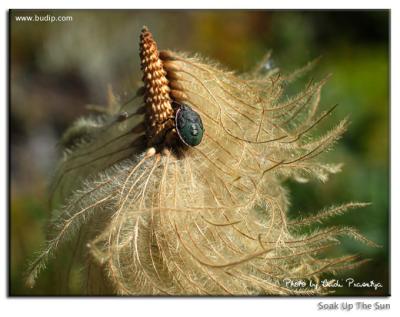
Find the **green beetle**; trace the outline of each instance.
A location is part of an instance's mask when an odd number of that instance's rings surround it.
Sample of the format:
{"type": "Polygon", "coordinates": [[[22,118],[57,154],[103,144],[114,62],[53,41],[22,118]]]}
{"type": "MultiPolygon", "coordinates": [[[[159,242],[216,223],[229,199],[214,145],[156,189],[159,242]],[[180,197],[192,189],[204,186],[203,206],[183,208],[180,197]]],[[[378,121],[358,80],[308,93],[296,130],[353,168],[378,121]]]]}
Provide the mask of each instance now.
{"type": "Polygon", "coordinates": [[[187,105],[183,104],[177,104],[178,108],[176,112],[175,119],[176,130],[178,135],[180,139],[185,145],[190,146],[194,146],[199,145],[201,141],[204,133],[204,129],[202,121],[200,115],[187,105]]]}

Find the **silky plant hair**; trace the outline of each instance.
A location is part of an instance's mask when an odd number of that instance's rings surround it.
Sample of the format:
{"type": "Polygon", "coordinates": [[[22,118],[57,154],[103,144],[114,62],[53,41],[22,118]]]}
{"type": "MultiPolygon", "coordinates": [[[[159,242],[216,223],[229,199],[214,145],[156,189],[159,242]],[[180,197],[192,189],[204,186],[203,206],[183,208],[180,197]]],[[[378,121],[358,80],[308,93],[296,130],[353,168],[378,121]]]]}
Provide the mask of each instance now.
{"type": "Polygon", "coordinates": [[[144,26],[140,38],[140,56],[144,83],[129,101],[119,103],[111,92],[109,106],[96,116],[80,119],[66,132],[61,141],[64,152],[51,186],[52,216],[47,230],[48,240],[30,265],[27,274],[27,285],[32,287],[40,271],[44,269],[49,259],[65,254],[82,264],[82,292],[89,294],[150,295],[307,295],[327,293],[325,288],[292,288],[281,282],[286,279],[305,279],[317,282],[326,274],[351,269],[367,260],[355,255],[328,256],[339,242],[338,237],[349,236],[371,246],[376,246],[352,228],[344,226],[317,228],[325,219],[367,204],[354,202],[332,206],[310,216],[294,220],[288,220],[289,193],[282,184],[287,178],[303,183],[312,178],[325,182],[330,175],[340,171],[341,164],[320,162],[320,154],[329,150],[347,129],[347,118],[341,121],[329,131],[317,135],[318,124],[329,117],[336,106],[319,111],[320,92],[327,79],[309,81],[301,91],[288,98],[286,93],[288,85],[310,70],[314,62],[288,75],[283,75],[277,68],[265,68],[269,55],[251,72],[239,76],[216,63],[198,56],[169,51],[159,51],[150,31],[144,26]],[[186,146],[177,133],[176,115],[182,105],[187,105],[201,117],[205,136],[197,147],[186,146]]]}

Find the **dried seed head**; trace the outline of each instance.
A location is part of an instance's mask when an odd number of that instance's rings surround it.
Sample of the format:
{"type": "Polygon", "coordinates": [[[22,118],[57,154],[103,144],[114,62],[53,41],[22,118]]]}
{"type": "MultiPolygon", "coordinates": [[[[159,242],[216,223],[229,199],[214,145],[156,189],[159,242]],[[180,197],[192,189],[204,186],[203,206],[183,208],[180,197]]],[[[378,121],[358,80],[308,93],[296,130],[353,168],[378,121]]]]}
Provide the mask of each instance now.
{"type": "Polygon", "coordinates": [[[340,172],[340,164],[323,163],[317,155],[329,150],[346,129],[346,119],[324,135],[309,135],[311,131],[336,108],[319,113],[320,92],[325,80],[310,83],[296,95],[283,99],[286,85],[310,69],[311,64],[287,76],[261,69],[240,77],[207,60],[170,51],[159,52],[150,33],[145,27],[141,33],[140,50],[144,86],[135,97],[115,112],[107,112],[105,121],[83,121],[72,129],[63,143],[69,145],[53,181],[53,200],[58,198],[62,204],[59,210],[53,211],[49,239],[27,271],[27,283],[32,286],[38,274],[63,243],[77,241],[72,253],[89,259],[86,272],[89,293],[136,295],[162,294],[181,295],[258,295],[262,294],[285,295],[325,294],[329,289],[320,288],[293,289],[281,284],[285,278],[312,279],[318,284],[322,274],[351,269],[365,262],[356,256],[331,257],[327,250],[338,242],[337,237],[346,235],[372,246],[376,245],[351,228],[342,226],[317,229],[313,232],[301,234],[326,219],[366,204],[354,202],[326,209],[315,215],[295,220],[288,219],[289,194],[281,181],[289,178],[302,182],[315,178],[325,182],[331,174],[340,172]],[[178,159],[169,148],[175,150],[176,128],[189,146],[198,142],[190,136],[191,131],[202,132],[203,124],[207,134],[201,144],[178,159]],[[183,107],[185,102],[202,116],[202,120],[183,107]],[[110,290],[97,289],[97,284],[103,282],[110,290]],[[143,107],[141,99],[142,91],[147,105],[143,107]],[[147,143],[147,151],[142,146],[143,138],[147,143]],[[81,250],[86,241],[90,247],[81,250]],[[192,122],[188,131],[186,122],[192,122]]]}
{"type": "Polygon", "coordinates": [[[140,37],[140,50],[141,68],[143,72],[143,80],[145,87],[144,99],[146,106],[146,117],[145,117],[147,129],[146,134],[149,147],[164,143],[165,137],[168,132],[174,129],[174,110],[171,104],[172,101],[169,95],[170,90],[169,83],[166,77],[166,72],[163,67],[163,64],[159,56],[157,45],[148,29],[144,25],[140,37]]]}

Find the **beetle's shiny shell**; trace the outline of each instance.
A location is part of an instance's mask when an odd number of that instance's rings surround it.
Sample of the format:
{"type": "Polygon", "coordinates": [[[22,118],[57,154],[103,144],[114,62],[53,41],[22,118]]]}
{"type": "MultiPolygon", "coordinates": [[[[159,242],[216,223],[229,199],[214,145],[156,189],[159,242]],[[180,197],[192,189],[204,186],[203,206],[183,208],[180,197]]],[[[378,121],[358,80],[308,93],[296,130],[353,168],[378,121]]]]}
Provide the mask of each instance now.
{"type": "Polygon", "coordinates": [[[199,145],[201,141],[204,133],[204,129],[202,121],[200,115],[187,105],[181,104],[176,112],[175,121],[176,125],[176,129],[179,137],[183,143],[189,146],[194,146],[199,145]]]}

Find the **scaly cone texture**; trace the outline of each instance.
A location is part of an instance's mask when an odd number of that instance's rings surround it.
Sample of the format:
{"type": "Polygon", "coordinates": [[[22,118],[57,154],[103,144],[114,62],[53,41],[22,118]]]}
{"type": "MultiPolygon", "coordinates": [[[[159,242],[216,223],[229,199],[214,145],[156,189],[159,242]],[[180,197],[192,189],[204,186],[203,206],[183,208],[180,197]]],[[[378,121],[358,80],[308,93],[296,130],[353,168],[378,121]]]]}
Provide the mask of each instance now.
{"type": "MultiPolygon", "coordinates": [[[[121,105],[117,115],[107,115],[101,120],[82,120],[67,133],[72,139],[54,179],[53,203],[60,202],[53,214],[50,238],[28,272],[28,284],[32,286],[38,273],[63,242],[73,241],[75,253],[86,260],[86,286],[89,293],[197,295],[253,295],[257,294],[294,295],[324,294],[325,288],[299,289],[287,287],[284,279],[312,279],[317,281],[325,274],[353,268],[365,261],[352,254],[334,258],[329,257],[329,249],[339,243],[337,237],[347,235],[370,245],[375,245],[350,227],[323,227],[310,232],[307,228],[327,218],[366,204],[350,203],[328,208],[310,217],[291,221],[287,217],[289,194],[282,185],[283,180],[290,178],[303,182],[311,178],[326,181],[329,175],[340,171],[340,165],[323,163],[318,160],[318,155],[328,150],[346,129],[346,119],[325,134],[315,137],[315,128],[334,110],[318,111],[321,89],[326,80],[308,83],[302,91],[290,98],[283,96],[286,86],[311,68],[312,63],[286,77],[274,69],[266,71],[263,65],[246,75],[238,76],[207,60],[170,51],[158,52],[149,32],[144,29],[141,39],[141,54],[145,85],[132,99],[121,105]],[[185,147],[177,156],[173,145],[163,149],[152,147],[153,141],[163,123],[161,117],[168,119],[171,114],[170,100],[190,105],[201,117],[206,130],[202,142],[194,148],[185,147]],[[155,91],[152,87],[166,87],[170,87],[155,91]],[[77,133],[85,128],[85,136],[77,133]]],[[[168,138],[162,132],[157,142],[166,143],[168,138]]]]}
{"type": "Polygon", "coordinates": [[[146,133],[148,145],[150,147],[162,143],[168,130],[174,127],[174,111],[171,104],[171,99],[169,95],[170,90],[166,76],[166,72],[163,67],[162,62],[159,57],[157,46],[151,34],[146,27],[144,27],[140,37],[140,48],[141,68],[143,72],[143,79],[145,90],[144,98],[146,106],[146,125],[147,133],[146,133]]]}

